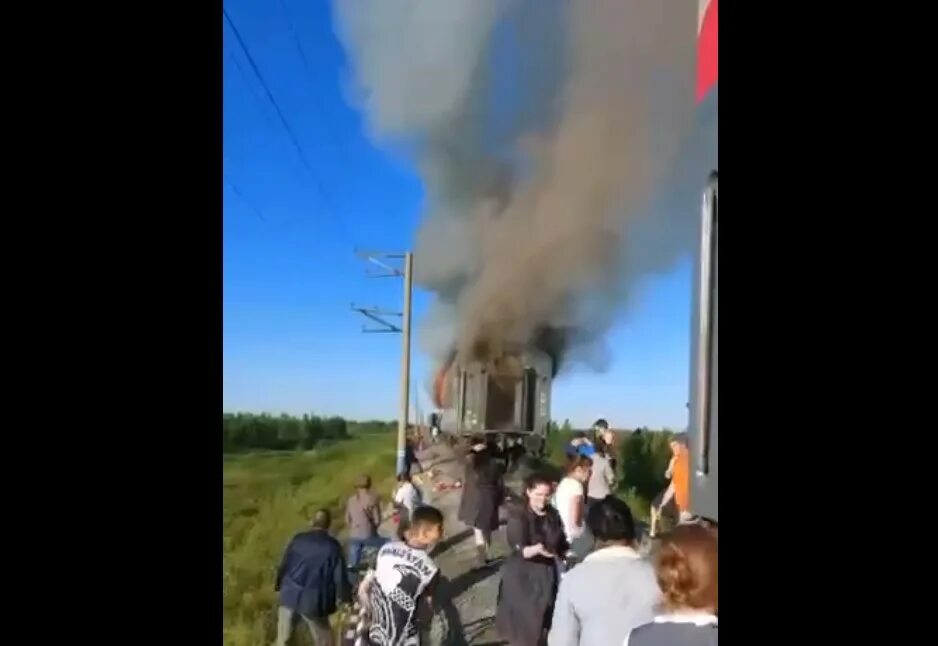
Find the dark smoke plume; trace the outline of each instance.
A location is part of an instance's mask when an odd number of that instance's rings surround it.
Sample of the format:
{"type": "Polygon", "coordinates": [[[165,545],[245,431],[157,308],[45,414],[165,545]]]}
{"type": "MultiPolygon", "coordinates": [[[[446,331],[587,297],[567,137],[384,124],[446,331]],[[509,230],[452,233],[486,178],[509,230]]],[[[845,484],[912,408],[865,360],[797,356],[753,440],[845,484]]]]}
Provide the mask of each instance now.
{"type": "Polygon", "coordinates": [[[350,98],[366,112],[373,139],[414,160],[425,183],[426,209],[415,247],[416,281],[438,297],[420,332],[423,347],[443,362],[454,347],[461,357],[495,353],[507,344],[536,343],[561,360],[576,349],[603,362],[602,339],[626,301],[636,278],[672,264],[688,240],[681,221],[654,211],[654,189],[673,163],[692,114],[697,2],[688,0],[334,0],[336,27],[355,70],[350,98]]]}

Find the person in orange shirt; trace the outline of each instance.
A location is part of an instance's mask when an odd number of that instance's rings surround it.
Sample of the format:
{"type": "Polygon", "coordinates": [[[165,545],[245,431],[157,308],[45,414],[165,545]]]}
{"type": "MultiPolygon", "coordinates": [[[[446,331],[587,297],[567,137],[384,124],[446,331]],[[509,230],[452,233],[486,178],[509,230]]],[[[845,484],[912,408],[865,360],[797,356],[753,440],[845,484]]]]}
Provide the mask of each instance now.
{"type": "Polygon", "coordinates": [[[680,434],[673,437],[670,443],[672,457],[665,475],[670,480],[668,488],[652,503],[650,516],[651,516],[650,536],[654,538],[657,534],[657,527],[662,513],[673,500],[679,516],[679,522],[685,522],[691,518],[689,510],[689,454],[687,444],[687,438],[685,434],[680,434]]]}

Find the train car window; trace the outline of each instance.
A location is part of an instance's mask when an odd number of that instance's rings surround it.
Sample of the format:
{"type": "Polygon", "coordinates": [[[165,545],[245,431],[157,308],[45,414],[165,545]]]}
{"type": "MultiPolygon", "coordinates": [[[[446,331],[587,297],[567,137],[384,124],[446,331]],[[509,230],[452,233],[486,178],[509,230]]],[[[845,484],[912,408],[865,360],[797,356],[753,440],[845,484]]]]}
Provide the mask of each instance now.
{"type": "Polygon", "coordinates": [[[697,377],[697,418],[701,432],[697,448],[698,453],[696,462],[698,472],[704,475],[708,474],[710,469],[709,455],[712,423],[711,412],[713,352],[716,330],[718,239],[718,179],[717,172],[713,171],[708,179],[708,183],[703,197],[700,257],[700,293],[698,318],[699,322],[698,338],[697,377]]]}

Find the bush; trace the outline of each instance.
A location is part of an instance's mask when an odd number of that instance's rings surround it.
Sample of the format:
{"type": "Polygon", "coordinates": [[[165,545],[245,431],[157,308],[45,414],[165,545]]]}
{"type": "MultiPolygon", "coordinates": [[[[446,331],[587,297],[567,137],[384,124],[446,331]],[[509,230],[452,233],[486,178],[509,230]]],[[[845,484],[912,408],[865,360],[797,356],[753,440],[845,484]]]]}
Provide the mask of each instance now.
{"type": "Polygon", "coordinates": [[[620,452],[620,471],[621,475],[620,488],[633,496],[649,502],[668,485],[665,474],[671,455],[669,443],[673,434],[669,431],[652,431],[644,430],[640,433],[630,432],[624,440],[620,452]]]}

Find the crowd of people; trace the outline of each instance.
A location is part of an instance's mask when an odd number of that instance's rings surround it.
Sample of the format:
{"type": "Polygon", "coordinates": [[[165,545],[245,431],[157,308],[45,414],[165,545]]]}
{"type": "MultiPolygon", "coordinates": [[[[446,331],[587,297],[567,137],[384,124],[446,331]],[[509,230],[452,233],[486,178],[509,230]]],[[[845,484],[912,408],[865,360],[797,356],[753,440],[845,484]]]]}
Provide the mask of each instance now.
{"type": "MultiPolygon", "coordinates": [[[[525,480],[521,500],[509,502],[506,532],[509,554],[502,564],[495,620],[496,631],[510,646],[622,646],[717,645],[717,530],[714,524],[692,519],[688,511],[686,438],[677,435],[671,443],[672,457],[666,475],[670,483],[652,505],[651,532],[660,539],[652,559],[638,553],[636,526],[628,505],[612,493],[616,490],[615,436],[604,419],[596,421],[593,439],[580,432],[566,448],[565,476],[557,483],[543,473],[534,473],[525,480]],[[662,513],[670,505],[676,509],[679,525],[662,535],[658,532],[662,513]]],[[[280,603],[277,644],[286,644],[301,621],[307,626],[317,646],[335,644],[327,619],[343,603],[352,602],[352,582],[357,582],[358,598],[366,617],[356,643],[378,646],[415,646],[421,642],[417,608],[431,599],[440,572],[429,553],[444,534],[443,514],[425,503],[410,475],[413,458],[401,474],[393,498],[400,527],[394,540],[380,535],[381,508],[367,476],[361,476],[345,507],[349,536],[347,554],[329,533],[330,517],[326,509],[315,512],[311,529],[296,536],[289,544],[277,574],[280,603]],[[375,563],[364,578],[358,577],[363,551],[377,548],[375,563]]],[[[499,526],[499,510],[507,503],[503,468],[497,447],[480,436],[470,441],[458,519],[473,530],[478,568],[489,564],[492,536],[499,526]]]]}

